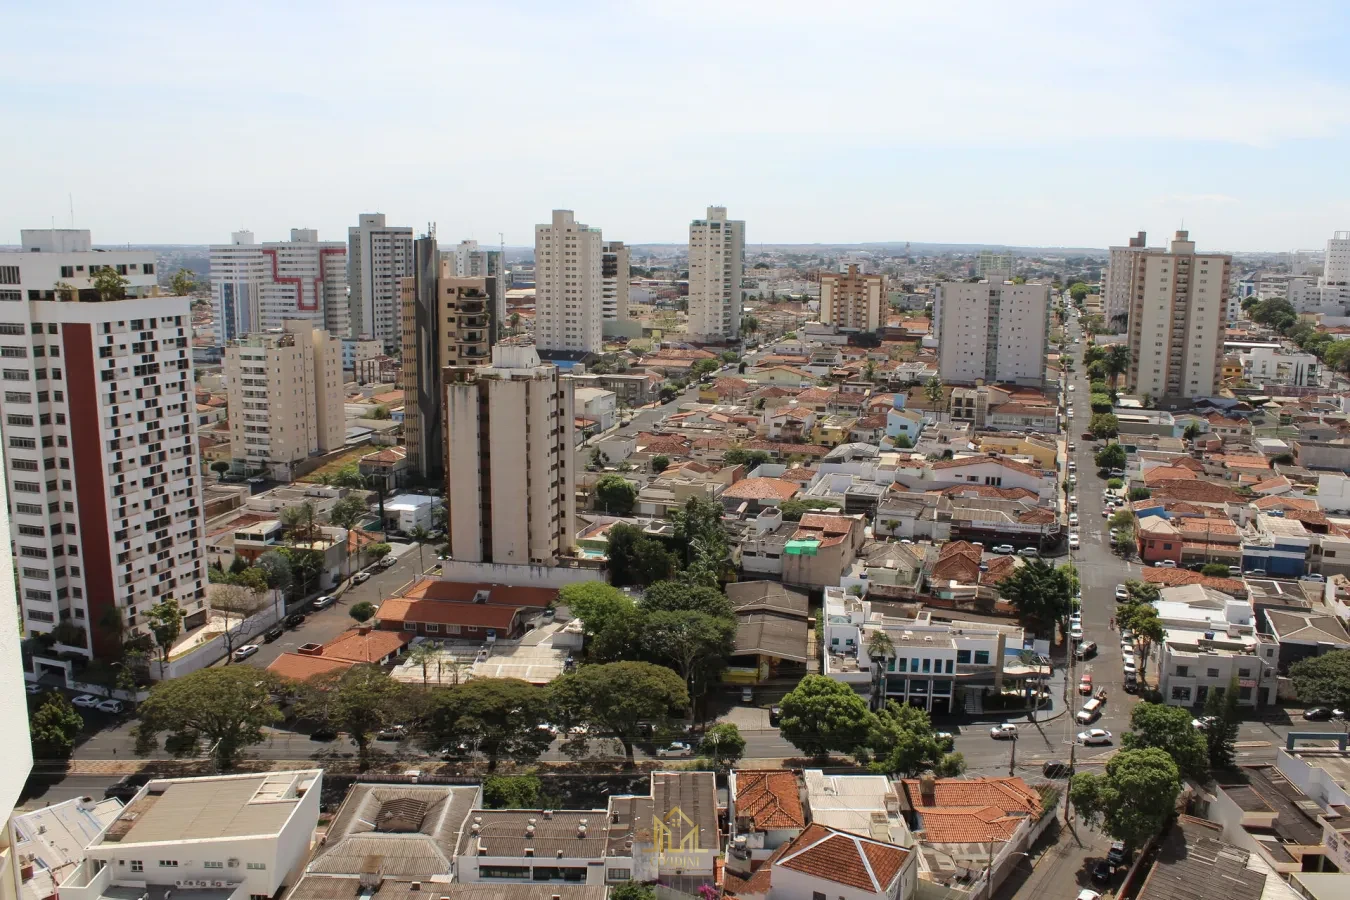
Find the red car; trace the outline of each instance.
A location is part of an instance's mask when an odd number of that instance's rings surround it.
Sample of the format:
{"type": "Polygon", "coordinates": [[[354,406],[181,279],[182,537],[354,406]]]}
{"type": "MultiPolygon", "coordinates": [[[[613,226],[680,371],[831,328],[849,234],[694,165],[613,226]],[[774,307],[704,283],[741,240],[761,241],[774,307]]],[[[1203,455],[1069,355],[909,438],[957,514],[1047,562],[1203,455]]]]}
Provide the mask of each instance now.
{"type": "Polygon", "coordinates": [[[1081,694],[1088,695],[1092,693],[1093,687],[1093,682],[1091,674],[1084,674],[1081,679],[1078,690],[1081,694]]]}

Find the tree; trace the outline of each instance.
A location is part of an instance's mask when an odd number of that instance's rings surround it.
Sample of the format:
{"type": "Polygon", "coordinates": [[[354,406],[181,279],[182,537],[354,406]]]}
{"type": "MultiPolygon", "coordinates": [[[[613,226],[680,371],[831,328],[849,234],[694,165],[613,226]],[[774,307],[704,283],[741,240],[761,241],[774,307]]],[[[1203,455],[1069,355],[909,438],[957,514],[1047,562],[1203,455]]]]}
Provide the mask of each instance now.
{"type": "Polygon", "coordinates": [[[833,751],[853,755],[866,746],[876,721],[863,698],[849,686],[825,676],[807,675],[781,702],[780,732],[785,739],[803,753],[822,760],[833,751]]]}
{"type": "Polygon", "coordinates": [[[927,712],[914,706],[889,701],[875,716],[876,723],[868,741],[877,759],[876,768],[895,777],[914,777],[925,772],[944,770],[945,748],[938,741],[927,712]]]}
{"type": "Polygon", "coordinates": [[[679,562],[661,540],[645,535],[641,528],[619,523],[612,526],[607,533],[607,553],[609,561],[609,574],[611,583],[616,586],[638,585],[643,586],[671,577],[679,562]]]}
{"type": "Polygon", "coordinates": [[[364,623],[370,620],[376,615],[377,609],[375,605],[369,601],[360,601],[349,608],[348,615],[359,623],[364,623]]]}
{"type": "Polygon", "coordinates": [[[735,723],[720,723],[713,726],[706,731],[699,747],[700,754],[713,760],[719,768],[729,769],[744,756],[746,742],[735,723]]]}
{"type": "Polygon", "coordinates": [[[280,514],[280,519],[289,537],[294,541],[309,541],[313,538],[315,522],[315,509],[313,503],[309,501],[304,501],[299,504],[283,508],[280,514]]]}
{"type": "Polygon", "coordinates": [[[419,567],[419,575],[425,572],[424,558],[423,557],[424,545],[431,540],[431,534],[424,526],[418,525],[411,529],[408,533],[409,538],[416,543],[418,549],[419,567]]]}
{"type": "Polygon", "coordinates": [[[1117,443],[1109,443],[1097,451],[1094,456],[1094,462],[1100,470],[1123,469],[1126,463],[1127,456],[1124,447],[1117,443]]]}
{"type": "Polygon", "coordinates": [[[1114,390],[1118,382],[1119,376],[1126,374],[1132,362],[1131,356],[1128,346],[1123,344],[1114,344],[1108,350],[1103,360],[1104,366],[1111,379],[1111,385],[1114,390]]]}
{"type": "Polygon", "coordinates": [[[679,676],[669,668],[642,662],[622,661],[605,664],[584,666],[555,680],[547,695],[564,724],[586,723],[619,740],[624,748],[627,768],[634,766],[634,745],[641,737],[640,724],[651,723],[661,730],[670,719],[673,712],[685,709],[689,701],[688,693],[679,676]]]}
{"type": "Polygon", "coordinates": [[[1202,432],[1201,427],[1196,423],[1192,422],[1191,424],[1187,425],[1183,432],[1183,436],[1186,441],[1194,441],[1202,432]]]}
{"type": "Polygon", "coordinates": [[[634,881],[629,881],[613,886],[609,893],[610,900],[656,900],[656,894],[653,886],[634,881]]]}
{"type": "Polygon", "coordinates": [[[711,679],[720,670],[734,650],[735,620],[729,617],[721,618],[694,611],[654,611],[646,614],[640,626],[644,649],[655,658],[670,662],[683,679],[692,704],[693,698],[702,695],[711,679]]]}
{"type": "Polygon", "coordinates": [[[137,753],[144,756],[157,747],[159,733],[169,732],[168,742],[183,752],[192,754],[203,740],[221,770],[230,768],[243,748],[260,743],[265,739],[263,728],[281,721],[282,715],[270,698],[271,691],[277,686],[274,678],[267,673],[251,667],[204,668],[179,678],[158,682],[138,710],[140,721],[135,729],[137,753]]]}
{"type": "Polygon", "coordinates": [[[494,775],[484,779],[483,790],[483,797],[486,807],[492,809],[540,809],[540,796],[542,787],[539,777],[532,775],[520,775],[506,776],[494,775]]]}
{"type": "Polygon", "coordinates": [[[898,449],[911,449],[913,446],[913,442],[907,433],[901,431],[893,440],[894,447],[898,449]]]}
{"type": "MultiPolygon", "coordinates": [[[[336,526],[351,531],[369,514],[368,506],[364,498],[353,494],[342,498],[334,504],[329,513],[329,521],[336,526]]],[[[346,542],[345,559],[348,577],[351,573],[351,553],[352,541],[350,537],[346,542]]]]}
{"type": "Polygon", "coordinates": [[[935,374],[925,382],[924,393],[932,409],[936,410],[942,401],[944,392],[944,385],[940,378],[935,374]]]}
{"type": "Polygon", "coordinates": [[[98,293],[100,301],[106,302],[124,299],[126,290],[130,283],[128,279],[119,274],[114,267],[103,265],[92,276],[92,283],[94,290],[98,293]]]}
{"type": "Polygon", "coordinates": [[[234,641],[239,638],[238,628],[233,633],[230,628],[231,616],[236,617],[239,623],[260,609],[265,603],[262,593],[237,584],[216,586],[210,593],[210,605],[213,610],[222,614],[225,620],[225,628],[222,634],[225,647],[227,660],[231,658],[234,648],[234,641]]]}
{"type": "Polygon", "coordinates": [[[770,460],[770,456],[766,451],[760,450],[751,451],[740,447],[734,447],[725,451],[723,455],[723,463],[727,465],[745,465],[750,471],[770,460]]]}
{"type": "Polygon", "coordinates": [[[1090,419],[1089,429],[1097,439],[1104,439],[1114,437],[1118,434],[1118,421],[1115,415],[1110,413],[1096,413],[1090,419]]]}
{"type": "Polygon", "coordinates": [[[1110,395],[1103,393],[1092,393],[1089,398],[1089,404],[1093,413],[1109,413],[1112,408],[1112,401],[1110,395]]]}
{"type": "Polygon", "coordinates": [[[168,655],[174,643],[180,635],[184,613],[175,600],[167,597],[146,611],[145,618],[159,652],[160,678],[163,679],[168,660],[168,655]]]}
{"type": "Polygon", "coordinates": [[[1206,563],[1201,570],[1201,574],[1205,576],[1223,578],[1228,578],[1230,575],[1229,570],[1227,565],[1219,563],[1206,563]]]}
{"type": "Polygon", "coordinates": [[[672,386],[667,385],[660,388],[658,395],[661,403],[666,404],[673,402],[679,395],[678,390],[672,386]]]}
{"type": "Polygon", "coordinates": [[[368,560],[378,560],[383,558],[391,552],[392,548],[390,544],[385,542],[377,542],[367,545],[362,551],[368,560]]]}
{"type": "MultiPolygon", "coordinates": [[[[274,604],[278,603],[282,595],[290,590],[295,580],[295,574],[294,569],[289,558],[278,551],[272,550],[261,554],[255,564],[256,569],[261,572],[264,577],[267,588],[274,592],[274,604]]],[[[281,608],[278,612],[280,618],[281,608]]]]}
{"type": "Polygon", "coordinates": [[[495,771],[500,761],[505,758],[520,762],[533,762],[549,747],[554,735],[538,726],[546,723],[552,708],[547,693],[523,680],[511,678],[484,678],[469,681],[438,692],[424,727],[424,743],[430,750],[467,743],[487,758],[489,771],[495,771]]]}
{"type": "Polygon", "coordinates": [[[1070,285],[1069,290],[1070,296],[1073,302],[1077,303],[1085,299],[1089,292],[1088,286],[1082,282],[1076,282],[1070,285]]]}
{"type": "Polygon", "coordinates": [[[197,283],[194,275],[188,268],[179,268],[171,278],[170,288],[173,296],[189,296],[197,289],[197,283]]]}
{"type": "Polygon", "coordinates": [[[1306,658],[1295,663],[1290,667],[1289,672],[1298,699],[1307,706],[1318,705],[1327,705],[1345,710],[1350,700],[1350,650],[1332,650],[1320,656],[1306,658]]]}
{"type": "Polygon", "coordinates": [[[1093,824],[1099,823],[1110,836],[1137,847],[1157,835],[1174,812],[1181,785],[1178,767],[1166,751],[1155,747],[1139,750],[1123,750],[1108,761],[1103,774],[1080,774],[1073,777],[1070,788],[1070,799],[1083,818],[1093,824]]]}
{"type": "Polygon", "coordinates": [[[1020,623],[1037,634],[1049,634],[1056,623],[1066,618],[1072,611],[1072,588],[1067,573],[1039,560],[1034,560],[1018,567],[998,585],[1000,593],[1016,609],[1020,623]]]}
{"type": "Polygon", "coordinates": [[[779,505],[779,509],[785,521],[800,521],[804,514],[817,510],[838,510],[838,504],[828,501],[816,499],[796,500],[785,500],[779,505]]]}
{"type": "Polygon", "coordinates": [[[670,460],[668,456],[662,455],[657,455],[650,460],[650,465],[653,472],[658,473],[664,472],[670,466],[670,460]]]}
{"type": "Polygon", "coordinates": [[[219,460],[211,464],[211,469],[219,475],[217,476],[223,480],[223,476],[231,470],[231,463],[223,460],[219,460]]]}
{"type": "Polygon", "coordinates": [[[566,585],[559,591],[559,603],[566,606],[572,616],[581,620],[589,634],[601,634],[616,619],[632,615],[635,611],[635,606],[631,598],[619,590],[600,581],[589,581],[566,585]]]}
{"type": "Polygon", "coordinates": [[[1128,628],[1134,632],[1134,642],[1138,655],[1138,670],[1141,681],[1146,674],[1147,664],[1153,645],[1161,642],[1165,636],[1165,629],[1154,606],[1142,603],[1128,603],[1118,609],[1116,619],[1122,628],[1128,628]]]}
{"type": "Polygon", "coordinates": [[[694,361],[690,368],[690,375],[691,379],[697,379],[715,372],[720,368],[720,364],[719,360],[711,359],[701,359],[694,361]]]}
{"type": "Polygon", "coordinates": [[[757,318],[752,315],[744,315],[741,319],[740,326],[742,333],[749,334],[753,334],[758,331],[760,324],[757,318]]]}
{"type": "Polygon", "coordinates": [[[348,733],[357,745],[360,768],[363,772],[369,765],[370,743],[374,733],[399,723],[408,713],[407,688],[374,665],[362,664],[308,683],[299,706],[306,716],[328,724],[335,729],[348,733]]]}
{"type": "Polygon", "coordinates": [[[728,597],[721,591],[715,588],[699,587],[672,581],[662,581],[651,584],[643,594],[642,609],[647,612],[664,611],[668,612],[683,611],[699,612],[714,617],[730,619],[734,617],[734,610],[728,597]]]}
{"type": "Polygon", "coordinates": [[[1140,487],[1135,487],[1130,490],[1129,495],[1129,500],[1134,501],[1149,499],[1151,496],[1151,489],[1140,487]]]}
{"type": "Polygon", "coordinates": [[[1209,759],[1205,736],[1192,725],[1191,715],[1185,708],[1145,702],[1137,705],[1132,710],[1130,722],[1131,731],[1122,735],[1122,747],[1127,750],[1141,750],[1153,747],[1162,750],[1175,761],[1182,776],[1204,782],[1208,775],[1209,759]]]}
{"type": "Polygon", "coordinates": [[[1235,767],[1237,758],[1236,745],[1239,728],[1239,720],[1237,707],[1239,687],[1235,677],[1226,689],[1212,688],[1206,700],[1205,713],[1209,720],[1204,733],[1210,765],[1215,768],[1231,769],[1235,767]]]}
{"type": "Polygon", "coordinates": [[[674,543],[683,556],[686,579],[716,587],[718,580],[730,580],[734,575],[734,570],[730,571],[729,546],[722,524],[723,506],[716,501],[700,496],[689,497],[684,506],[674,509],[670,514],[674,524],[674,543]]]}
{"type": "Polygon", "coordinates": [[[608,474],[600,477],[595,483],[595,493],[605,512],[612,515],[628,515],[637,501],[637,488],[629,481],[620,475],[608,474]]]}
{"type": "Polygon", "coordinates": [[[83,729],[84,721],[66,697],[59,692],[53,691],[44,695],[40,706],[31,714],[29,730],[34,760],[68,759],[73,751],[75,741],[83,729]]]}

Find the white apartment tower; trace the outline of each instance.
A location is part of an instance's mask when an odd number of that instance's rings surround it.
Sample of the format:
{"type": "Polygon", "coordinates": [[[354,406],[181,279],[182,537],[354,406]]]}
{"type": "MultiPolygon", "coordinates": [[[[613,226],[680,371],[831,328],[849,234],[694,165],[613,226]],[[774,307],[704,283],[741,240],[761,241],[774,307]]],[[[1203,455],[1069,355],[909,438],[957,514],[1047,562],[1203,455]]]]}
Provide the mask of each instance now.
{"type": "Polygon", "coordinates": [[[599,352],[603,349],[602,327],[603,311],[602,292],[602,230],[577,223],[571,210],[553,210],[551,223],[537,225],[535,235],[536,305],[535,344],[542,351],[599,352]]]}
{"type": "MultiPolygon", "coordinates": [[[[153,252],[90,250],[89,232],[23,232],[24,252],[0,254],[0,302],[0,334],[0,364],[6,485],[24,628],[29,632],[61,632],[56,648],[107,659],[121,651],[109,622],[117,615],[129,633],[143,632],[145,611],[170,597],[186,611],[189,628],[206,620],[206,573],[192,365],[190,297],[158,296],[153,252]],[[99,297],[90,275],[105,266],[125,275],[124,298],[99,297]]],[[[57,659],[41,665],[70,666],[57,659]]]]}
{"type": "Polygon", "coordinates": [[[450,554],[457,560],[512,565],[554,565],[571,547],[575,529],[573,384],[552,365],[542,364],[530,345],[496,345],[490,366],[445,368],[446,458],[448,513],[450,554]]]}
{"type": "Polygon", "coordinates": [[[822,324],[849,331],[875,332],[885,324],[886,285],[884,276],[880,274],[864,275],[857,263],[849,263],[845,273],[822,273],[820,277],[820,314],[822,324]]]}
{"type": "Polygon", "coordinates": [[[990,250],[982,250],[977,259],[977,274],[979,278],[997,282],[1001,281],[1012,280],[1015,273],[1014,255],[1010,252],[1000,253],[990,250]]]}
{"type": "Polygon", "coordinates": [[[943,382],[960,384],[987,383],[1006,383],[1041,387],[1044,382],[1050,318],[1049,286],[1043,283],[981,282],[940,283],[934,313],[939,322],[939,373],[943,382]]]}
{"type": "Polygon", "coordinates": [[[349,229],[347,272],[349,288],[351,336],[372,338],[384,344],[388,351],[401,345],[401,322],[400,307],[402,278],[413,275],[413,235],[411,227],[388,226],[383,213],[364,213],[359,216],[358,225],[349,229]]]}
{"type": "Polygon", "coordinates": [[[604,321],[626,321],[628,317],[629,283],[631,277],[629,248],[620,241],[607,241],[602,244],[602,314],[604,321]]]}
{"type": "Polygon", "coordinates": [[[341,340],[303,320],[287,320],[281,332],[255,333],[232,341],[225,346],[224,364],[230,412],[231,452],[237,467],[249,473],[266,470],[277,480],[291,481],[294,463],[344,446],[345,428],[341,340]]]}
{"type": "Polygon", "coordinates": [[[1212,396],[1220,385],[1226,309],[1232,257],[1222,254],[1197,254],[1187,232],[1178,230],[1168,250],[1147,250],[1138,257],[1129,320],[1129,340],[1132,362],[1127,378],[1131,393],[1151,395],[1155,400],[1178,400],[1212,396]]]}
{"type": "Polygon", "coordinates": [[[1324,258],[1323,275],[1314,283],[1310,277],[1291,278],[1288,285],[1287,298],[1297,313],[1320,313],[1333,316],[1344,316],[1350,309],[1350,231],[1338,231],[1327,242],[1324,258]]]}
{"type": "Polygon", "coordinates": [[[251,231],[234,232],[230,243],[210,247],[210,272],[217,338],[222,344],[253,332],[280,329],[286,320],[303,319],[341,339],[350,331],[346,276],[346,247],[340,242],[320,242],[315,229],[291,229],[289,241],[257,244],[251,231]]]}
{"type": "Polygon", "coordinates": [[[742,302],[741,285],[744,273],[745,223],[739,220],[728,220],[725,207],[708,207],[706,219],[691,221],[689,245],[689,293],[688,297],[689,333],[696,340],[711,342],[739,339],[742,302]]]}
{"type": "Polygon", "coordinates": [[[1136,237],[1130,238],[1127,245],[1109,247],[1109,256],[1103,293],[1104,315],[1107,325],[1114,331],[1122,331],[1126,328],[1140,255],[1147,251],[1145,231],[1139,231],[1136,237]]]}

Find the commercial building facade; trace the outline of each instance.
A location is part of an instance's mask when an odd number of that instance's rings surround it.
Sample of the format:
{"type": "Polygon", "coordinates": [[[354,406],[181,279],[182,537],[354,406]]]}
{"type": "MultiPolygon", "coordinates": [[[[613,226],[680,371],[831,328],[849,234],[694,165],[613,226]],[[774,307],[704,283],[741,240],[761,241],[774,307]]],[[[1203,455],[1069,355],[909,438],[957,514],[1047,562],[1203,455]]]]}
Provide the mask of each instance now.
{"type": "Polygon", "coordinates": [[[1132,360],[1127,377],[1130,391],[1155,398],[1185,400],[1214,395],[1221,382],[1224,332],[1231,263],[1231,256],[1220,254],[1198,254],[1186,231],[1178,231],[1167,252],[1146,249],[1138,255],[1129,322],[1129,344],[1132,360]]]}
{"type": "Polygon", "coordinates": [[[822,323],[844,330],[874,332],[881,328],[885,321],[886,289],[885,276],[878,274],[863,274],[857,265],[850,263],[846,273],[822,273],[820,283],[820,314],[822,323]]]}
{"type": "Polygon", "coordinates": [[[450,554],[457,560],[514,565],[554,565],[571,546],[575,532],[574,386],[551,365],[541,365],[535,349],[527,345],[494,346],[491,366],[457,366],[444,369],[447,444],[444,470],[456,475],[447,479],[450,554]]]}
{"type": "Polygon", "coordinates": [[[726,207],[708,207],[705,219],[693,221],[690,226],[689,260],[688,330],[693,339],[713,342],[739,339],[742,302],[741,284],[744,275],[745,221],[727,219],[726,207]]]}
{"type": "Polygon", "coordinates": [[[945,383],[973,384],[979,381],[1016,384],[1041,387],[1044,383],[1050,319],[1049,286],[1045,284],[979,281],[975,283],[940,283],[934,315],[938,322],[939,374],[945,383]]]}
{"type": "Polygon", "coordinates": [[[571,210],[553,210],[551,223],[537,225],[535,234],[536,314],[534,334],[536,345],[541,351],[598,352],[603,348],[603,328],[602,237],[600,229],[577,223],[571,210]]]}
{"type": "Polygon", "coordinates": [[[348,229],[347,277],[349,290],[351,336],[374,338],[391,350],[400,344],[399,311],[403,278],[412,274],[413,258],[413,236],[411,227],[388,226],[383,213],[364,213],[359,216],[358,225],[348,229]]]}
{"type": "Polygon", "coordinates": [[[276,480],[289,481],[294,477],[293,464],[311,456],[340,449],[345,441],[341,340],[303,320],[288,320],[280,333],[252,334],[229,342],[223,354],[229,402],[232,454],[236,465],[249,473],[266,469],[276,480]]]}

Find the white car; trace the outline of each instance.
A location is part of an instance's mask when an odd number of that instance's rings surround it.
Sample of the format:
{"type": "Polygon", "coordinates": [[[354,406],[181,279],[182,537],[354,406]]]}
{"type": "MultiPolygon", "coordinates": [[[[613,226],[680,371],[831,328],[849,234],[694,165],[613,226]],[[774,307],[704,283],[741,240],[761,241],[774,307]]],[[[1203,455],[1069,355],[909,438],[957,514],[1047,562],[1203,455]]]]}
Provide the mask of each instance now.
{"type": "Polygon", "coordinates": [[[1071,638],[1078,640],[1082,639],[1084,635],[1081,622],[1073,622],[1070,626],[1070,634],[1071,638]]]}
{"type": "Polygon", "coordinates": [[[1158,560],[1154,565],[1155,568],[1176,568],[1177,566],[1175,561],[1168,559],[1158,560]]]}
{"type": "Polygon", "coordinates": [[[1131,658],[1123,662],[1123,671],[1126,675],[1133,674],[1137,675],[1137,667],[1131,658]]]}
{"type": "Polygon", "coordinates": [[[1127,587],[1123,584],[1118,584],[1115,588],[1114,596],[1117,601],[1123,601],[1128,600],[1130,596],[1127,587]]]}
{"type": "Polygon", "coordinates": [[[545,722],[536,726],[537,730],[547,732],[553,736],[557,736],[559,732],[558,726],[545,722]]]}
{"type": "Polygon", "coordinates": [[[351,582],[355,585],[359,585],[364,583],[370,579],[371,575],[369,572],[363,571],[354,575],[351,582]]]}
{"type": "Polygon", "coordinates": [[[690,744],[682,742],[675,742],[665,747],[658,748],[656,752],[657,757],[662,758],[679,758],[688,757],[693,755],[693,749],[690,744]]]}
{"type": "Polygon", "coordinates": [[[1075,386],[1071,384],[1068,389],[1070,392],[1074,392],[1076,388],[1075,387],[1075,386]]]}
{"type": "Polygon", "coordinates": [[[1192,721],[1192,726],[1198,730],[1204,731],[1212,724],[1216,721],[1216,717],[1212,716],[1204,716],[1193,720],[1192,721]]]}
{"type": "Polygon", "coordinates": [[[333,595],[323,595],[315,599],[313,606],[317,610],[321,610],[333,604],[337,598],[333,595]]]}
{"type": "Polygon", "coordinates": [[[990,736],[994,739],[1016,739],[1018,732],[1017,725],[1010,723],[1002,723],[1004,724],[993,726],[990,730],[990,736]]]}
{"type": "Polygon", "coordinates": [[[233,651],[232,655],[233,661],[243,661],[255,654],[261,649],[259,645],[243,645],[233,651]]]}
{"type": "Polygon", "coordinates": [[[1075,494],[1069,496],[1069,504],[1072,509],[1076,509],[1078,504],[1078,499],[1075,494]]]}
{"type": "Polygon", "coordinates": [[[1079,525],[1079,518],[1077,512],[1071,512],[1069,516],[1069,525],[1079,525]]]}
{"type": "Polygon", "coordinates": [[[1110,744],[1113,736],[1109,730],[1095,728],[1083,732],[1079,732],[1077,736],[1079,742],[1085,746],[1110,744]]]}
{"type": "Polygon", "coordinates": [[[35,682],[25,682],[25,690],[27,694],[36,695],[43,692],[42,686],[35,682]]]}
{"type": "Polygon", "coordinates": [[[95,708],[100,701],[97,697],[87,694],[83,694],[75,697],[71,700],[72,705],[83,708],[95,708]]]}
{"type": "Polygon", "coordinates": [[[1068,545],[1070,549],[1079,549],[1081,545],[1079,536],[1077,532],[1071,532],[1068,538],[1068,545]]]}
{"type": "Polygon", "coordinates": [[[123,712],[124,706],[120,700],[114,699],[107,699],[98,703],[95,708],[100,711],[112,714],[119,714],[123,712]]]}
{"type": "Polygon", "coordinates": [[[383,568],[389,568],[393,566],[397,563],[397,557],[390,555],[381,559],[378,563],[379,566],[383,568]]]}
{"type": "Polygon", "coordinates": [[[1088,889],[1082,889],[1076,899],[1077,900],[1101,900],[1101,893],[1088,889]]]}
{"type": "Polygon", "coordinates": [[[1074,611],[1069,617],[1070,623],[1081,623],[1082,619],[1081,611],[1074,611]]]}

